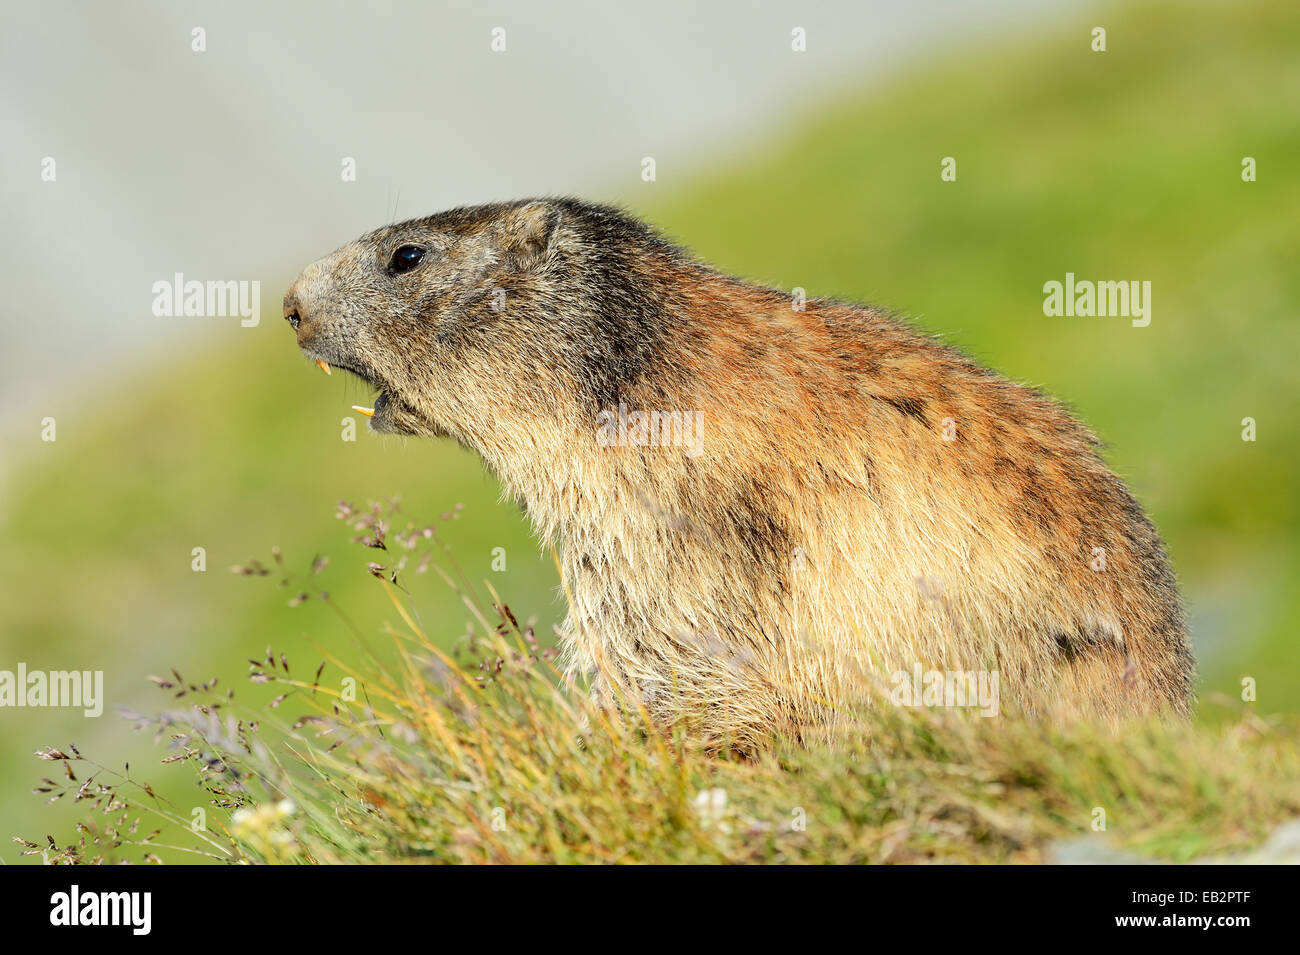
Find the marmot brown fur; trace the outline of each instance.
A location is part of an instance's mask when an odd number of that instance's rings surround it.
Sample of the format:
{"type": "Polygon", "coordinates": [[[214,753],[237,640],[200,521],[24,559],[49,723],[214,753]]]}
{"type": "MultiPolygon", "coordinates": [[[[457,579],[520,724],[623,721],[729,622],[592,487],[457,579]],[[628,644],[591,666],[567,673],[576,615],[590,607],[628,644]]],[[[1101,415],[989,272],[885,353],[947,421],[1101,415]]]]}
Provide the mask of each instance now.
{"type": "Polygon", "coordinates": [[[570,199],[540,199],[458,209],[376,230],[307,267],[285,296],[284,311],[306,356],[351,371],[379,390],[370,425],[378,432],[451,437],[480,455],[524,509],[541,539],[559,544],[570,607],[563,655],[570,674],[590,676],[598,689],[635,694],[660,720],[687,721],[710,737],[756,744],[772,731],[823,737],[883,680],[911,671],[997,671],[1003,705],[1025,714],[1096,717],[1109,722],[1147,713],[1188,714],[1195,671],[1174,576],[1158,536],[1134,498],[1098,456],[1098,440],[1049,397],[999,376],[878,309],[826,299],[800,299],[716,272],[621,211],[570,199]]]}

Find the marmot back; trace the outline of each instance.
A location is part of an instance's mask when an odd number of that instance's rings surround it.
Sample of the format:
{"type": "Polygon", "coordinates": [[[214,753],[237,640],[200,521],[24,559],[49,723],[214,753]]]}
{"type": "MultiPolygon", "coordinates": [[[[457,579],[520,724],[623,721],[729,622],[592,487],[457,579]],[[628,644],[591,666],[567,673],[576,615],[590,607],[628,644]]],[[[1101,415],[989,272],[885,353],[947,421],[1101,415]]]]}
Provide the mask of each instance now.
{"type": "Polygon", "coordinates": [[[998,376],[877,309],[825,299],[805,301],[715,272],[618,210],[571,200],[529,200],[457,210],[376,230],[306,268],[285,297],[285,313],[306,356],[354,372],[379,390],[370,424],[376,431],[452,437],[481,455],[527,512],[540,538],[559,544],[571,606],[564,646],[569,673],[590,676],[599,692],[633,694],[663,720],[685,720],[709,736],[757,746],[774,730],[804,737],[828,735],[843,716],[916,671],[997,672],[1002,707],[1032,715],[1096,717],[1109,722],[1147,713],[1188,714],[1195,672],[1174,577],[1156,531],[1122,483],[1099,458],[1096,439],[1049,397],[998,376]]]}

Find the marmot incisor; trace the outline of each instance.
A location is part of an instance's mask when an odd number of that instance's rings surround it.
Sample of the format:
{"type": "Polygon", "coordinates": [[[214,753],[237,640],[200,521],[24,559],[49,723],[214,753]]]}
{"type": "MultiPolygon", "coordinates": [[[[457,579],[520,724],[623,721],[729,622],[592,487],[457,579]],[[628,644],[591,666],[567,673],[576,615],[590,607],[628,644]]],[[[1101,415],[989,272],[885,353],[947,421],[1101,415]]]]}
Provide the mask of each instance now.
{"type": "Polygon", "coordinates": [[[873,683],[901,670],[998,671],[1002,698],[1026,714],[1092,716],[1109,722],[1144,713],[1188,714],[1195,671],[1174,576],[1156,531],[1123,484],[1098,457],[1098,440],[1049,397],[1005,379],[874,308],[825,299],[805,301],[718,273],[619,210],[570,199],[539,199],[463,208],[378,229],[307,267],[286,295],[283,309],[306,356],[356,374],[379,390],[370,422],[376,432],[451,437],[479,453],[525,510],[540,538],[558,542],[571,606],[564,651],[568,671],[642,698],[657,718],[688,721],[711,737],[753,744],[774,730],[805,738],[824,735],[873,683]]]}

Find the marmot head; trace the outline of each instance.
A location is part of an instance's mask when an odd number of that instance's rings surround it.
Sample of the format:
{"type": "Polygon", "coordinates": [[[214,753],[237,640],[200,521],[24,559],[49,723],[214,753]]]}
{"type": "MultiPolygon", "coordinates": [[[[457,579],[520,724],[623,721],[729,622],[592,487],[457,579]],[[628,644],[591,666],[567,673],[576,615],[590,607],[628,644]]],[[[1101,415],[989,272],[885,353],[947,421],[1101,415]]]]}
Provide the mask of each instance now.
{"type": "Polygon", "coordinates": [[[304,354],[322,364],[350,371],[378,390],[370,426],[380,432],[420,435],[449,435],[483,452],[485,443],[500,442],[502,422],[523,424],[543,418],[568,425],[590,424],[598,410],[615,406],[637,382],[655,374],[677,311],[667,306],[655,280],[666,269],[686,263],[682,254],[645,226],[615,210],[568,199],[530,200],[458,209],[377,229],[307,267],[285,294],[284,313],[304,354]]]}

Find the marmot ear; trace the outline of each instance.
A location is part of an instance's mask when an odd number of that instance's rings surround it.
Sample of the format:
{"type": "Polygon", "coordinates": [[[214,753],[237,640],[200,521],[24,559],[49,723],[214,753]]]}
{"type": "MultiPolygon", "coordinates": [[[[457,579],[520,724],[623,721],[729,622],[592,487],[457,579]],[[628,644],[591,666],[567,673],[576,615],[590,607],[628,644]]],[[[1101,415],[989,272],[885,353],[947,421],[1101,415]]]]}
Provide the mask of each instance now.
{"type": "Polygon", "coordinates": [[[523,269],[531,268],[544,259],[554,240],[562,218],[561,210],[544,202],[533,201],[509,210],[501,217],[498,242],[505,259],[516,267],[523,269]]]}

